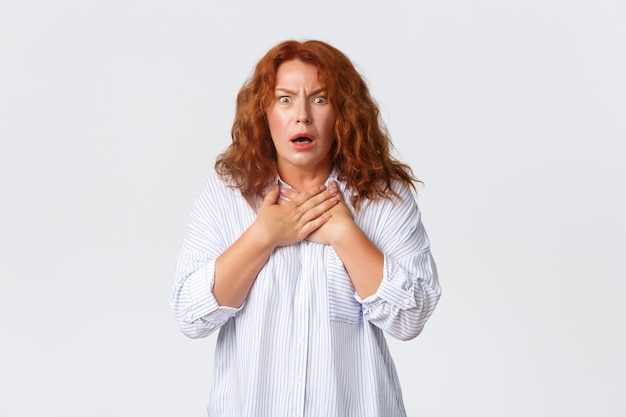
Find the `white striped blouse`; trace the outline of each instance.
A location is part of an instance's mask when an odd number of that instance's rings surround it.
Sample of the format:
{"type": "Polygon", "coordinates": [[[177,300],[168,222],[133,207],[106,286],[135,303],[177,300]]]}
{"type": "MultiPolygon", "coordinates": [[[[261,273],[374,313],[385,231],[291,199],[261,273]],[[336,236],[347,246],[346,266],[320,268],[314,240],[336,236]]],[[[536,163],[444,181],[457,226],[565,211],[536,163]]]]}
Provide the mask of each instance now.
{"type": "MultiPolygon", "coordinates": [[[[384,254],[384,276],[377,293],[365,299],[358,296],[342,263],[332,247],[305,241],[276,249],[259,273],[245,302],[238,308],[219,306],[212,293],[215,259],[239,237],[255,220],[255,213],[236,189],[230,188],[215,173],[205,184],[197,196],[191,212],[187,232],[179,255],[171,304],[182,333],[193,338],[205,337],[220,328],[216,346],[213,384],[208,409],[208,416],[220,417],[371,416],[398,417],[406,415],[398,378],[383,333],[402,340],[412,339],[418,335],[435,308],[441,292],[435,266],[414,196],[406,185],[393,183],[401,199],[365,201],[360,212],[352,211],[355,222],[384,254]]],[[[346,196],[345,184],[332,174],[327,183],[335,179],[346,196]]]]}

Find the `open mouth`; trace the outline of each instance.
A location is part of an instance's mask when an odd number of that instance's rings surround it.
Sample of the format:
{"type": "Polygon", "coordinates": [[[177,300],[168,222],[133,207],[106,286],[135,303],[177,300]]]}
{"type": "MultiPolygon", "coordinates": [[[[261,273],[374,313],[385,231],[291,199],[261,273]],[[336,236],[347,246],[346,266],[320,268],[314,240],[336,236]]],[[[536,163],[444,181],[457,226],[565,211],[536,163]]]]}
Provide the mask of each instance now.
{"type": "Polygon", "coordinates": [[[299,136],[301,137],[297,137],[291,140],[293,143],[302,144],[307,144],[312,142],[312,139],[308,138],[309,137],[299,136]]]}

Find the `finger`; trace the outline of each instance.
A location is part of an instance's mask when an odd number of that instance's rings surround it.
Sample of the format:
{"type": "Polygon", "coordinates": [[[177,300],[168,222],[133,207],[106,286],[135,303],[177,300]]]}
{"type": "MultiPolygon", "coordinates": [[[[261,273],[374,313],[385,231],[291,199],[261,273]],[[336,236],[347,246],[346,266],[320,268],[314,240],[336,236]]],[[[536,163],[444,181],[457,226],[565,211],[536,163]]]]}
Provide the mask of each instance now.
{"type": "Polygon", "coordinates": [[[293,197],[294,202],[299,208],[305,212],[319,205],[328,200],[337,201],[336,195],[339,189],[331,189],[325,186],[320,186],[319,188],[315,188],[308,190],[293,197]]]}
{"type": "Polygon", "coordinates": [[[298,194],[297,192],[291,189],[285,188],[281,188],[280,191],[280,195],[285,198],[289,201],[292,201],[294,197],[298,194]]]}
{"type": "Polygon", "coordinates": [[[325,199],[318,203],[314,203],[310,200],[302,206],[298,207],[299,217],[299,221],[300,225],[304,225],[322,215],[327,211],[331,210],[335,206],[338,204],[338,200],[335,198],[330,199],[325,199]]]}
{"type": "Polygon", "coordinates": [[[332,180],[329,186],[329,191],[334,194],[337,195],[340,201],[344,202],[343,196],[336,181],[332,180]]]}
{"type": "Polygon", "coordinates": [[[306,223],[302,228],[302,233],[307,236],[314,232],[328,222],[332,216],[328,211],[324,211],[321,215],[306,223]]]}
{"type": "Polygon", "coordinates": [[[292,196],[292,201],[299,206],[305,204],[309,200],[314,197],[327,190],[327,187],[324,185],[320,185],[322,186],[313,187],[302,192],[295,192],[292,196]]]}
{"type": "Polygon", "coordinates": [[[303,214],[301,219],[304,224],[311,222],[315,220],[320,217],[322,217],[332,208],[340,202],[336,197],[331,197],[333,198],[326,199],[315,205],[307,209],[303,214]]]}

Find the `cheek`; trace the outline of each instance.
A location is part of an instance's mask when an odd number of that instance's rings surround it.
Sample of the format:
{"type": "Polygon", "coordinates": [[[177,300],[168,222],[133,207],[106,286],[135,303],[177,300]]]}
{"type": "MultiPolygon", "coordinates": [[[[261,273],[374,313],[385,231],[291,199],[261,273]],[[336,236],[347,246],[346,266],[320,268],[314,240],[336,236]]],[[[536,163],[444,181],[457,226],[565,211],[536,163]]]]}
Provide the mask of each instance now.
{"type": "Polygon", "coordinates": [[[335,126],[336,122],[336,118],[334,114],[328,114],[324,121],[324,128],[326,135],[331,136],[329,137],[334,137],[335,126]]]}
{"type": "Polygon", "coordinates": [[[282,123],[280,117],[275,113],[277,112],[269,112],[269,110],[266,114],[267,124],[268,124],[268,128],[273,139],[275,138],[275,136],[280,134],[280,131],[282,127],[282,123]]]}
{"type": "Polygon", "coordinates": [[[286,112],[281,112],[276,111],[267,114],[267,118],[270,129],[279,130],[283,130],[288,126],[289,116],[286,112]]]}

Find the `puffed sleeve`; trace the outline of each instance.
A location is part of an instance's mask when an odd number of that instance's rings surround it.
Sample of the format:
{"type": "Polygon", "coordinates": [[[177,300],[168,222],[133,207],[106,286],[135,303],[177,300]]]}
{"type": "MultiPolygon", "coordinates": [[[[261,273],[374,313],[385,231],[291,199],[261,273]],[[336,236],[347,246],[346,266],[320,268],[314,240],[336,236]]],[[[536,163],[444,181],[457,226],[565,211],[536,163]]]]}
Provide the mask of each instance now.
{"type": "Polygon", "coordinates": [[[187,229],[180,252],[178,256],[175,277],[175,284],[171,295],[170,304],[178,323],[180,330],[189,337],[194,338],[206,337],[220,327],[243,307],[235,308],[219,305],[213,294],[215,263],[216,258],[225,250],[225,244],[220,232],[220,223],[215,208],[227,201],[220,201],[220,189],[222,185],[218,179],[214,178],[208,181],[197,195],[190,213],[187,229]]]}
{"type": "Polygon", "coordinates": [[[355,299],[362,304],[363,318],[400,340],[408,340],[416,337],[422,330],[425,324],[434,311],[441,294],[436,265],[431,254],[429,241],[421,219],[421,214],[414,197],[408,187],[400,186],[398,192],[401,198],[390,201],[386,200],[377,202],[383,209],[377,212],[380,218],[375,243],[384,254],[384,262],[383,279],[376,293],[362,300],[355,291],[355,299]]]}

